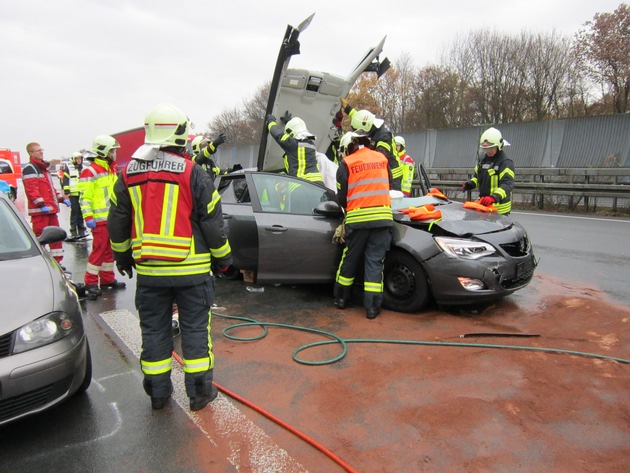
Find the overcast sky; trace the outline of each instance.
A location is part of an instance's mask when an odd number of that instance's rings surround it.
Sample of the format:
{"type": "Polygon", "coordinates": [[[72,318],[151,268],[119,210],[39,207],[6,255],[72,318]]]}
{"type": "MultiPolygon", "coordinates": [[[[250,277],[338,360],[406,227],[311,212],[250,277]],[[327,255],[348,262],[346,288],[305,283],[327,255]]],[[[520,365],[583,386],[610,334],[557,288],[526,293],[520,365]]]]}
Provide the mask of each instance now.
{"type": "Polygon", "coordinates": [[[93,137],[142,126],[146,111],[159,102],[171,102],[183,110],[196,125],[195,132],[205,131],[208,122],[221,111],[241,106],[260,86],[271,79],[281,40],[288,24],[296,26],[314,12],[313,22],[300,37],[302,55],[293,57],[290,67],[306,67],[346,76],[369,48],[387,35],[383,52],[393,63],[404,53],[408,53],[417,67],[438,62],[441,54],[453,40],[481,27],[507,33],[554,31],[571,36],[598,12],[613,12],[621,0],[531,0],[523,1],[449,0],[438,2],[390,0],[351,2],[322,0],[318,2],[235,0],[222,1],[184,0],[177,2],[166,0],[0,0],[0,147],[18,150],[26,161],[25,144],[38,140],[48,160],[68,156],[78,149],[90,147],[93,137]]]}

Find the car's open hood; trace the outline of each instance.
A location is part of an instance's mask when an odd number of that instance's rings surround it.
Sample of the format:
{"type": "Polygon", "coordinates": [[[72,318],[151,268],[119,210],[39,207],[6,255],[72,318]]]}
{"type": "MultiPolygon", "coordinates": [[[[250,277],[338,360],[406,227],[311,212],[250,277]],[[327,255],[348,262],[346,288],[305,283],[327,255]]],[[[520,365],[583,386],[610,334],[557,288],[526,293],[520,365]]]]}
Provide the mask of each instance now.
{"type": "MultiPolygon", "coordinates": [[[[390,63],[386,58],[381,61],[377,60],[382,51],[386,36],[376,46],[369,49],[363,57],[345,78],[339,75],[307,69],[289,69],[288,65],[292,56],[300,53],[299,36],[308,26],[313,18],[313,14],[296,27],[288,25],[279,53],[271,85],[266,114],[274,114],[278,120],[287,110],[294,116],[298,116],[304,120],[309,131],[317,137],[315,143],[318,151],[325,153],[334,137],[336,130],[332,123],[334,117],[341,107],[341,98],[346,96],[359,76],[364,72],[376,72],[380,77],[387,69],[390,63]]],[[[268,130],[263,128],[257,166],[259,171],[278,171],[284,168],[282,156],[284,152],[269,135],[268,130]]]]}
{"type": "MultiPolygon", "coordinates": [[[[510,218],[494,213],[483,212],[464,208],[462,203],[453,201],[444,202],[443,200],[429,197],[421,197],[417,198],[407,198],[397,201],[393,201],[393,210],[424,205],[428,203],[433,203],[436,210],[440,210],[442,216],[441,220],[433,221],[432,226],[436,226],[448,233],[454,236],[465,237],[470,237],[474,235],[480,235],[502,231],[512,227],[513,223],[510,218]]],[[[417,222],[408,222],[409,225],[422,227],[428,226],[431,221],[423,222],[419,221],[417,222]]],[[[397,218],[395,219],[401,223],[405,224],[406,222],[397,218]]]]}

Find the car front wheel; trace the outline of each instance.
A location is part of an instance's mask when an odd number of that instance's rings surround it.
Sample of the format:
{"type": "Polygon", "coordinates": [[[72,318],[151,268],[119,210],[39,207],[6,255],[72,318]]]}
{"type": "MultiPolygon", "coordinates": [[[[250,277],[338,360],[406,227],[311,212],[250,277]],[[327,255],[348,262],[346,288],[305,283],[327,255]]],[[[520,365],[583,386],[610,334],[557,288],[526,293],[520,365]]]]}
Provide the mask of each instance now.
{"type": "Polygon", "coordinates": [[[388,309],[400,312],[413,313],[422,309],[428,302],[430,298],[429,286],[423,269],[419,262],[410,254],[400,250],[391,250],[386,257],[384,267],[384,284],[383,305],[388,309]]]}

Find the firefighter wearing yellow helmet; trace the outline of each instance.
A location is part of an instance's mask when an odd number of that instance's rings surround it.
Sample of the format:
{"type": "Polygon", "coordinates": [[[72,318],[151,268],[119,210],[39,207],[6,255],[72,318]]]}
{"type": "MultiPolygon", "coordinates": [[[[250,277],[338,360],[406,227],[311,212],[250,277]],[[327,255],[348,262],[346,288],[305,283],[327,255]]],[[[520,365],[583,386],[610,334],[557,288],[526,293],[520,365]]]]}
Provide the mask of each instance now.
{"type": "Polygon", "coordinates": [[[376,117],[373,113],[367,110],[356,110],[344,99],[342,99],[342,106],[345,114],[351,118],[351,128],[355,131],[361,131],[365,132],[372,142],[375,150],[380,152],[387,158],[389,167],[392,174],[392,190],[401,190],[404,168],[398,157],[394,136],[384,123],[384,120],[376,117]]]}
{"type": "Polygon", "coordinates": [[[514,186],[515,173],[513,160],[509,159],[504,151],[504,146],[510,146],[509,142],[503,138],[501,133],[498,129],[491,127],[484,131],[480,138],[480,148],[484,154],[480,161],[475,165],[473,178],[463,183],[461,187],[464,192],[477,188],[479,189],[479,203],[485,206],[492,206],[501,214],[508,215],[511,211],[512,201],[512,193],[514,186]]]}
{"type": "MultiPolygon", "coordinates": [[[[203,135],[199,135],[194,138],[191,143],[192,157],[193,161],[202,166],[213,180],[220,174],[227,174],[229,170],[222,170],[216,163],[212,157],[216,152],[218,147],[226,141],[226,133],[220,133],[217,137],[211,140],[207,138],[203,135]]],[[[235,170],[238,165],[232,168],[232,171],[235,170]]]]}
{"type": "Polygon", "coordinates": [[[110,204],[110,198],[117,178],[115,166],[116,156],[116,151],[120,146],[116,139],[108,135],[97,135],[93,141],[91,151],[94,157],[90,165],[83,169],[80,176],[79,184],[81,192],[80,201],[82,214],[87,228],[91,229],[93,240],[92,250],[89,255],[84,280],[88,299],[95,300],[100,296],[103,288],[126,288],[126,283],[115,280],[114,267],[114,261],[107,226],[107,220],[110,204]]]}
{"type": "Polygon", "coordinates": [[[135,300],[139,315],[142,338],[142,351],[140,357],[144,391],[150,396],[152,409],[163,409],[173,392],[171,377],[173,341],[171,316],[174,302],[178,303],[185,389],[190,401],[190,409],[195,411],[203,408],[218,396],[213,381],[214,357],[211,336],[211,308],[214,296],[211,268],[222,271],[232,264],[231,249],[224,230],[220,197],[207,173],[190,159],[187,152],[189,121],[186,115],[172,104],[158,104],[147,113],[145,120],[145,143],[121,172],[114,189],[108,223],[118,272],[132,276],[134,267],[137,275],[135,300]]]}

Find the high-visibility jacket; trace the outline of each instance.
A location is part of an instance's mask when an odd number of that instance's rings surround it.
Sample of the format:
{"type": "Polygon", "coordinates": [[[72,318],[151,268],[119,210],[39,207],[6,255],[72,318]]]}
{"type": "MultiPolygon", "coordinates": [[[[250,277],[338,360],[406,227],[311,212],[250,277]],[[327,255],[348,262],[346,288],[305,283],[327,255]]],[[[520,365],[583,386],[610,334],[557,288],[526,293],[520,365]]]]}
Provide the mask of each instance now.
{"type": "Polygon", "coordinates": [[[215,147],[213,142],[210,142],[209,146],[204,147],[198,154],[192,157],[192,160],[201,166],[210,176],[213,180],[219,175],[223,174],[227,174],[227,172],[222,170],[214,161],[211,156],[216,152],[217,148],[215,147]]]}
{"type": "Polygon", "coordinates": [[[408,196],[411,194],[412,182],[414,178],[415,164],[413,158],[405,152],[403,151],[399,156],[399,160],[403,168],[403,173],[401,181],[401,190],[404,194],[408,196]]]}
{"type": "Polygon", "coordinates": [[[391,176],[388,166],[387,158],[378,152],[366,147],[362,147],[342,160],[337,176],[339,190],[338,195],[340,203],[346,210],[346,216],[345,221],[346,225],[358,224],[361,228],[392,225],[393,219],[389,192],[391,183],[391,176]]]}
{"type": "Polygon", "coordinates": [[[113,192],[114,185],[117,179],[115,171],[109,160],[101,158],[95,158],[92,164],[83,169],[80,176],[79,183],[81,194],[80,200],[81,210],[85,221],[95,220],[97,226],[106,225],[110,202],[110,197],[113,192]]]}
{"type": "Polygon", "coordinates": [[[62,183],[64,194],[68,194],[74,196],[79,196],[80,192],[79,187],[79,181],[81,172],[83,168],[82,164],[77,166],[77,165],[71,162],[63,165],[63,178],[62,183]]]}
{"type": "Polygon", "coordinates": [[[199,284],[206,280],[211,268],[212,258],[218,266],[226,266],[232,262],[230,245],[224,231],[220,197],[207,173],[193,162],[175,153],[160,151],[153,161],[132,160],[121,173],[121,177],[115,187],[108,223],[112,247],[116,261],[132,257],[135,262],[139,285],[154,286],[186,286],[199,284]]]}
{"type": "Polygon", "coordinates": [[[312,182],[318,182],[323,184],[324,180],[318,168],[316,154],[316,148],[312,139],[307,138],[299,140],[289,134],[284,132],[284,129],[275,122],[269,122],[268,129],[271,135],[285,152],[283,159],[286,173],[290,175],[312,182]]]}
{"type": "Polygon", "coordinates": [[[63,196],[54,186],[51,175],[48,169],[49,164],[41,160],[31,159],[28,164],[24,167],[22,179],[28,203],[28,213],[30,216],[39,215],[43,215],[42,207],[48,207],[52,210],[47,213],[59,213],[59,207],[58,203],[63,201],[63,196]]]}
{"type": "Polygon", "coordinates": [[[513,161],[509,159],[503,150],[499,150],[492,158],[484,154],[484,158],[474,167],[474,176],[470,181],[478,187],[480,197],[487,196],[491,196],[497,201],[492,205],[501,214],[506,214],[510,212],[512,203],[511,198],[514,185],[515,174],[513,161]]]}

